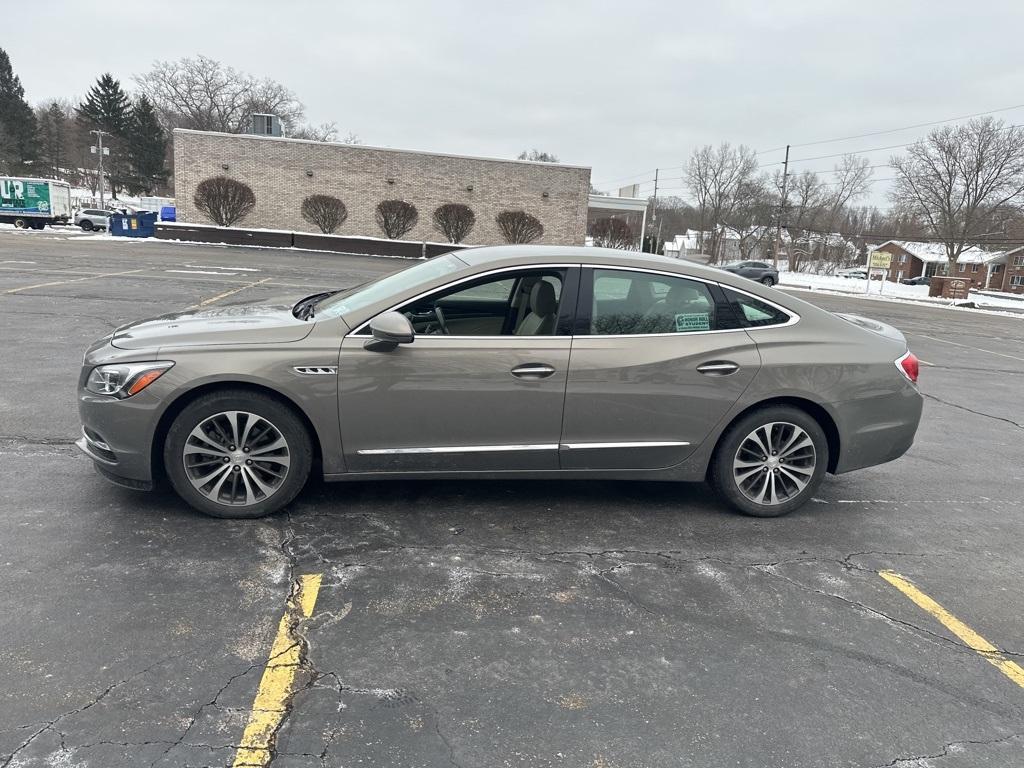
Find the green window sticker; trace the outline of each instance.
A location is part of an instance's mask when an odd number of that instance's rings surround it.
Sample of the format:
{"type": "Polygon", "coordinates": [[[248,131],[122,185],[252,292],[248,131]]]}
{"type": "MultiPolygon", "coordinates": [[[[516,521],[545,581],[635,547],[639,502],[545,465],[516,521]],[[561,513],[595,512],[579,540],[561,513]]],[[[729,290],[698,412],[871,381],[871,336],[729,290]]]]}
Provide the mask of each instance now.
{"type": "Polygon", "coordinates": [[[710,313],[682,313],[675,315],[675,324],[676,332],[710,331],[710,313]]]}

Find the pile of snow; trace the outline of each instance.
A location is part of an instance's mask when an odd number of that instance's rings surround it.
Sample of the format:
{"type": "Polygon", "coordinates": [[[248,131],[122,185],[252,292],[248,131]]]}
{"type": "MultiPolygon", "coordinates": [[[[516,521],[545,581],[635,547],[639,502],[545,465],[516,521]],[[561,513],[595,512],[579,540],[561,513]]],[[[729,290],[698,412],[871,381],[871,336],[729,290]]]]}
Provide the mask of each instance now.
{"type": "MultiPolygon", "coordinates": [[[[929,285],[907,285],[888,281],[870,280],[780,271],[780,285],[846,295],[858,295],[876,299],[904,300],[925,302],[948,306],[957,303],[949,299],[928,296],[929,285]]],[[[971,291],[969,300],[983,308],[1024,310],[1024,296],[1016,297],[1012,294],[990,295],[971,291]]]]}

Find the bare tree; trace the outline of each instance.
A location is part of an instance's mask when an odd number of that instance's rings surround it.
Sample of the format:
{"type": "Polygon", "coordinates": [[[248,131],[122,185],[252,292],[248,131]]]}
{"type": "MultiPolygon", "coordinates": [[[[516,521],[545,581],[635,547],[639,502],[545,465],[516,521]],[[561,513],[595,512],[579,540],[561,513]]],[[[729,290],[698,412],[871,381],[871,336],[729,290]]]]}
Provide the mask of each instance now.
{"type": "Polygon", "coordinates": [[[532,242],[543,236],[544,228],[540,221],[532,215],[521,210],[506,210],[497,214],[495,221],[505,241],[511,244],[524,244],[532,242]]]}
{"type": "Polygon", "coordinates": [[[737,184],[734,194],[734,199],[725,221],[734,231],[737,237],[740,258],[746,260],[755,257],[757,249],[763,245],[772,234],[771,224],[773,216],[777,208],[777,203],[771,194],[767,176],[751,176],[737,184]]]}
{"type": "Polygon", "coordinates": [[[329,195],[315,194],[305,198],[301,205],[301,214],[304,220],[316,226],[325,234],[331,234],[346,221],[348,215],[346,205],[339,199],[329,195]]]}
{"type": "Polygon", "coordinates": [[[731,216],[738,199],[737,192],[741,185],[748,183],[757,171],[757,161],[753,151],[742,145],[735,147],[724,141],[717,149],[707,146],[694,150],[686,171],[687,183],[698,204],[702,233],[706,222],[710,223],[712,230],[709,263],[717,263],[720,257],[721,225],[731,216]]]}
{"type": "Polygon", "coordinates": [[[516,159],[521,160],[525,160],[541,162],[556,163],[560,162],[559,158],[553,154],[544,151],[540,151],[535,148],[528,151],[524,151],[519,154],[516,159]]]}
{"type": "Polygon", "coordinates": [[[434,228],[445,236],[450,243],[461,243],[474,227],[476,219],[475,214],[469,206],[457,203],[448,203],[437,207],[433,213],[433,220],[434,228]]]}
{"type": "Polygon", "coordinates": [[[307,124],[299,127],[293,130],[288,134],[290,138],[302,139],[325,142],[335,142],[338,138],[338,129],[336,123],[332,122],[327,122],[316,126],[307,124]]]}
{"type": "Polygon", "coordinates": [[[376,208],[375,218],[378,225],[389,239],[399,239],[412,230],[418,220],[418,212],[415,206],[402,200],[386,200],[379,203],[376,208]]]}
{"type": "Polygon", "coordinates": [[[591,228],[591,233],[595,246],[633,250],[637,250],[637,237],[627,222],[621,219],[608,217],[595,220],[591,228]]]}
{"type": "Polygon", "coordinates": [[[203,213],[215,223],[221,226],[230,226],[243,219],[254,209],[256,200],[253,190],[246,183],[224,176],[217,176],[203,180],[197,185],[193,200],[194,204],[199,211],[203,213]]]}
{"type": "Polygon", "coordinates": [[[166,128],[180,127],[214,131],[237,132],[244,130],[246,117],[254,113],[277,114],[288,132],[298,128],[304,115],[304,108],[292,91],[270,78],[261,78],[236,70],[204,55],[173,61],[157,61],[149,72],[133,77],[154,104],[166,128]]]}
{"type": "Polygon", "coordinates": [[[941,239],[946,249],[949,273],[953,272],[957,260],[965,249],[1011,213],[1020,209],[1024,195],[1024,129],[987,117],[963,124],[940,126],[909,147],[904,155],[894,157],[889,161],[897,176],[891,198],[903,211],[924,221],[934,236],[941,239]]]}

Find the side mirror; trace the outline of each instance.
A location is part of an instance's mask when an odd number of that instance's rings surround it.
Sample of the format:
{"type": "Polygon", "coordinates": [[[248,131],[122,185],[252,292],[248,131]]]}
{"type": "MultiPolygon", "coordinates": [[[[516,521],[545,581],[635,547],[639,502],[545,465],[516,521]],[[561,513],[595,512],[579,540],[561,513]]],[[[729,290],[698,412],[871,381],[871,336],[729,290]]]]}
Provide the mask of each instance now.
{"type": "Polygon", "coordinates": [[[364,348],[371,351],[390,351],[394,349],[400,344],[412,343],[415,338],[415,331],[409,319],[404,315],[394,310],[380,314],[372,319],[369,326],[373,337],[364,344],[364,348]]]}

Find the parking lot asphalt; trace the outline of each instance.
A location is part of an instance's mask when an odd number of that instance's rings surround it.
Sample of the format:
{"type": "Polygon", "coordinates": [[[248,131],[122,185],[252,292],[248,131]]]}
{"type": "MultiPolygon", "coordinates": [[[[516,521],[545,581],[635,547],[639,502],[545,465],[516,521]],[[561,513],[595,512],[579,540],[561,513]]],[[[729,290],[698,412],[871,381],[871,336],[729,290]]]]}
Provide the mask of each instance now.
{"type": "Polygon", "coordinates": [[[257,695],[266,693],[268,660],[296,579],[316,575],[320,586],[306,619],[289,628],[303,652],[267,758],[273,766],[566,766],[585,768],[676,766],[975,768],[1024,765],[1024,690],[1012,669],[1023,663],[1024,319],[799,292],[825,308],[868,315],[899,326],[923,361],[924,421],[913,449],[894,463],[826,480],[814,501],[789,517],[762,521],[729,514],[703,485],[551,481],[313,483],[283,514],[256,521],[212,520],[192,512],[167,491],[141,494],[108,485],[70,445],[79,432],[74,389],[85,345],[126,321],[188,306],[350,286],[405,265],[399,261],[306,252],[87,238],[50,230],[0,233],[0,314],[4,383],[0,390],[0,687],[0,766],[237,766],[257,695]],[[916,600],[879,573],[895,572],[958,622],[916,600]],[[962,626],[991,644],[985,652],[962,626]]]}

